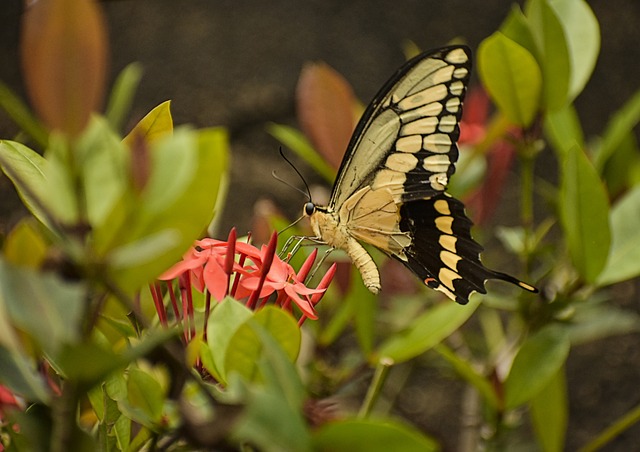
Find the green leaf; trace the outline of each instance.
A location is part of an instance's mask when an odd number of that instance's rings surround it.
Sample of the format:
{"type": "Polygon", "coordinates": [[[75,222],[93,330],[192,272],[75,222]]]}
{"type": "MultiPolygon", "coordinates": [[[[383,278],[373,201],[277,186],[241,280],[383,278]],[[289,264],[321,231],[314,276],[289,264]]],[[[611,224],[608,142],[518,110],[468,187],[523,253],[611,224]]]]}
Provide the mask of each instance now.
{"type": "MultiPolygon", "coordinates": [[[[277,322],[270,322],[268,327],[260,322],[250,322],[253,331],[259,336],[263,349],[262,356],[260,360],[260,371],[264,378],[265,384],[270,387],[278,390],[287,401],[290,408],[299,413],[303,406],[306,396],[306,392],[305,387],[297,371],[295,360],[292,356],[291,350],[287,350],[283,345],[283,340],[274,335],[277,326],[277,322]]],[[[282,333],[278,332],[281,337],[282,333]]],[[[300,337],[299,332],[297,337],[300,337]]]]}
{"type": "Polygon", "coordinates": [[[260,325],[273,337],[292,362],[296,359],[299,350],[301,338],[300,330],[292,316],[281,309],[273,306],[268,306],[256,312],[234,332],[229,343],[224,360],[224,368],[227,374],[233,371],[240,373],[247,380],[254,381],[262,378],[259,371],[259,364],[260,358],[264,352],[264,345],[261,341],[259,335],[255,332],[253,323],[260,325]]]}
{"type": "Polygon", "coordinates": [[[252,312],[242,304],[231,298],[227,297],[214,308],[209,317],[207,331],[207,340],[208,346],[203,346],[204,349],[208,348],[211,355],[211,364],[207,367],[207,361],[202,362],[210,373],[219,377],[223,383],[227,382],[227,372],[225,368],[225,357],[232,337],[241,325],[252,316],[252,312]],[[211,369],[211,365],[216,366],[211,369]]]}
{"type": "Polygon", "coordinates": [[[9,89],[9,87],[0,81],[0,106],[17,125],[26,133],[42,148],[47,147],[48,137],[48,133],[45,128],[33,114],[24,102],[9,89]]]}
{"type": "Polygon", "coordinates": [[[135,92],[139,84],[143,72],[141,63],[131,63],[124,68],[117,77],[111,92],[106,109],[105,116],[114,130],[120,130],[127,114],[128,114],[132,104],[135,92]]]}
{"type": "Polygon", "coordinates": [[[536,51],[536,44],[527,18],[522,11],[519,5],[513,4],[510,13],[502,24],[499,29],[500,32],[510,39],[526,49],[533,55],[536,51]]]}
{"type": "Polygon", "coordinates": [[[499,32],[496,32],[482,42],[478,50],[478,57],[479,73],[482,81],[492,99],[509,120],[523,127],[529,126],[533,120],[539,108],[542,79],[540,69],[535,59],[528,50],[499,32]]]}
{"type": "Polygon", "coordinates": [[[585,149],[585,145],[584,136],[580,120],[573,105],[568,105],[563,108],[549,112],[545,116],[545,134],[549,139],[558,156],[559,160],[565,159],[571,148],[577,146],[581,149],[585,149]]]}
{"type": "Polygon", "coordinates": [[[353,308],[356,337],[365,356],[369,356],[372,352],[375,334],[375,321],[378,305],[378,300],[376,296],[368,290],[362,281],[360,274],[352,269],[350,289],[344,302],[352,304],[353,308]]]}
{"type": "Polygon", "coordinates": [[[52,215],[58,222],[69,225],[76,225],[80,219],[79,197],[77,179],[73,172],[74,167],[73,163],[74,159],[73,151],[70,147],[68,140],[63,135],[52,133],[49,140],[49,146],[45,153],[46,163],[44,167],[46,183],[43,204],[50,210],[52,215]]]}
{"type": "Polygon", "coordinates": [[[562,177],[559,203],[560,217],[574,265],[587,282],[593,283],[604,267],[606,262],[610,244],[609,211],[608,196],[596,171],[582,150],[575,145],[569,151],[562,167],[562,177]]]}
{"type": "Polygon", "coordinates": [[[549,379],[547,383],[531,400],[531,418],[535,433],[542,450],[546,452],[563,452],[564,448],[565,435],[568,422],[568,406],[567,389],[564,368],[560,367],[556,373],[549,379]]]}
{"type": "Polygon", "coordinates": [[[129,153],[116,134],[112,131],[108,122],[103,118],[94,116],[87,129],[77,141],[74,150],[75,156],[82,168],[84,183],[84,190],[86,209],[90,224],[95,228],[99,228],[120,197],[124,194],[129,184],[129,153]]]}
{"type": "Polygon", "coordinates": [[[170,109],[170,101],[165,101],[152,109],[142,120],[140,120],[123,140],[124,144],[131,148],[135,145],[135,140],[142,138],[148,144],[152,144],[165,137],[173,131],[173,121],[170,109]]]}
{"type": "Polygon", "coordinates": [[[141,196],[131,194],[117,203],[100,230],[96,231],[96,248],[102,254],[111,251],[110,259],[113,278],[126,289],[134,290],[145,284],[177,261],[184,252],[205,229],[211,218],[217,195],[217,189],[223,174],[228,170],[228,152],[227,133],[222,129],[208,129],[198,132],[178,128],[174,134],[159,140],[151,149],[151,175],[141,196]]]}
{"type": "Polygon", "coordinates": [[[314,450],[337,452],[350,452],[358,450],[365,450],[369,452],[386,452],[390,451],[419,452],[437,451],[441,449],[436,442],[411,426],[390,420],[378,420],[368,419],[364,420],[348,419],[345,420],[327,423],[314,432],[313,437],[314,450]]]}
{"type": "Polygon", "coordinates": [[[640,215],[640,186],[636,186],[614,205],[610,214],[612,242],[606,266],[596,281],[598,285],[602,286],[629,279],[640,275],[640,215]]]}
{"type": "Polygon", "coordinates": [[[603,134],[601,143],[594,156],[594,164],[597,169],[601,170],[607,161],[618,149],[627,136],[631,133],[640,120],[640,90],[638,90],[613,117],[609,122],[603,134]]]}
{"type": "Polygon", "coordinates": [[[161,385],[148,373],[136,367],[132,367],[128,370],[127,387],[129,404],[127,408],[127,416],[146,426],[150,427],[160,422],[163,411],[165,395],[161,385]]]}
{"type": "MultiPolygon", "coordinates": [[[[4,344],[0,346],[0,363],[2,363],[2,371],[0,374],[0,383],[7,387],[16,394],[24,397],[31,402],[39,401],[44,403],[48,403],[50,398],[48,388],[39,371],[35,366],[25,355],[17,350],[9,350],[4,344]]],[[[4,321],[0,320],[0,326],[12,328],[4,321]]],[[[6,330],[3,335],[9,334],[6,330]]]]}
{"type": "Polygon", "coordinates": [[[254,386],[241,419],[234,426],[233,437],[239,442],[255,444],[260,451],[271,452],[281,452],[285,451],[298,452],[306,452],[311,450],[309,434],[305,422],[302,418],[300,409],[293,410],[281,393],[271,388],[265,388],[254,386]]]}
{"type": "Polygon", "coordinates": [[[320,155],[313,147],[304,135],[298,130],[288,126],[273,123],[267,124],[267,132],[287,147],[293,151],[306,162],[320,175],[329,183],[333,183],[336,175],[335,171],[320,155]]]}
{"type": "Polygon", "coordinates": [[[537,50],[534,54],[542,71],[542,100],[546,109],[553,110],[563,107],[568,103],[568,94],[571,72],[570,60],[567,40],[559,18],[554,9],[549,6],[548,0],[528,0],[525,11],[536,46],[537,50]]]}
{"type": "Polygon", "coordinates": [[[569,85],[569,100],[574,99],[583,89],[590,77],[594,69],[600,48],[600,31],[597,19],[586,1],[580,0],[549,0],[549,5],[555,12],[563,29],[569,53],[571,73],[569,85]]]}
{"type": "Polygon", "coordinates": [[[48,353],[54,355],[63,345],[77,342],[80,337],[80,327],[85,313],[84,306],[86,289],[83,284],[64,282],[52,273],[42,274],[33,271],[12,266],[0,259],[0,303],[3,303],[12,323],[35,339],[39,346],[48,353]]]}
{"type": "Polygon", "coordinates": [[[396,363],[408,360],[423,353],[437,344],[447,337],[462,325],[473,313],[480,303],[477,298],[464,306],[448,302],[440,304],[428,310],[417,318],[407,330],[391,337],[382,343],[376,354],[377,359],[389,358],[396,363]]]}
{"type": "Polygon", "coordinates": [[[499,401],[491,383],[483,376],[476,371],[469,362],[459,356],[443,344],[439,344],[434,347],[435,351],[449,363],[460,376],[475,388],[492,408],[499,409],[499,401]]]}
{"type": "Polygon", "coordinates": [[[640,315],[632,311],[618,308],[610,304],[597,305],[593,306],[586,302],[577,305],[575,313],[571,318],[571,323],[569,327],[569,337],[572,345],[577,345],[592,342],[616,335],[621,335],[633,333],[640,331],[640,315]]]}
{"type": "Polygon", "coordinates": [[[547,326],[525,340],[514,359],[511,369],[504,383],[505,399],[505,408],[513,409],[535,397],[548,384],[565,362],[569,352],[570,346],[566,330],[560,327],[552,326],[547,326]]]}
{"type": "Polygon", "coordinates": [[[10,232],[5,239],[4,248],[4,256],[7,262],[13,265],[35,269],[39,268],[47,256],[48,245],[37,227],[33,218],[25,218],[18,223],[10,232]]]}
{"type": "Polygon", "coordinates": [[[45,167],[46,163],[45,159],[38,153],[20,143],[3,139],[0,143],[0,163],[3,171],[12,182],[25,205],[34,216],[44,224],[48,224],[47,218],[41,209],[45,197],[46,185],[45,167]]]}

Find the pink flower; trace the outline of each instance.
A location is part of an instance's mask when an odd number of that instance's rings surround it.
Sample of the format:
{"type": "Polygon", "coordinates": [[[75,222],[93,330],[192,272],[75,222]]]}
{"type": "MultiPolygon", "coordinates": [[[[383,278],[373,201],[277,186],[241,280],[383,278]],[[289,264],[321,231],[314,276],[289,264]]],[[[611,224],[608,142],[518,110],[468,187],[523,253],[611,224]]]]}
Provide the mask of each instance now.
{"type": "MultiPolygon", "coordinates": [[[[244,301],[250,309],[258,309],[270,302],[292,313],[292,303],[300,310],[299,324],[303,323],[306,318],[317,319],[317,315],[314,307],[321,299],[335,273],[335,266],[330,268],[316,288],[309,288],[304,282],[317,256],[317,250],[312,253],[297,273],[293,267],[276,255],[277,234],[273,233],[268,245],[263,246],[259,249],[252,245],[236,240],[236,232],[233,228],[227,241],[206,238],[198,241],[184,254],[182,260],[161,275],[158,279],[167,282],[169,288],[168,292],[175,319],[183,324],[185,343],[194,337],[196,333],[191,289],[206,293],[205,321],[202,330],[205,335],[211,297],[218,303],[228,296],[244,301]],[[172,281],[177,280],[179,297],[174,291],[172,281]]],[[[165,306],[162,287],[157,283],[150,287],[151,292],[160,321],[163,325],[168,325],[169,321],[165,306]]]]}

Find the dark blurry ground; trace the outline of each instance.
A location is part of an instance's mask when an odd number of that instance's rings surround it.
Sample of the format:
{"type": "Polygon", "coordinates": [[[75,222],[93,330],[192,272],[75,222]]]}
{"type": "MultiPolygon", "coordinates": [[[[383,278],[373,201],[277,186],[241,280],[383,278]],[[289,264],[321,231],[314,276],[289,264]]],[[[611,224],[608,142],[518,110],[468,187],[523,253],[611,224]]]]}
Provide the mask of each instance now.
{"type": "MultiPolygon", "coordinates": [[[[277,143],[264,132],[265,121],[294,123],[293,91],[301,66],[308,60],[324,60],[339,71],[354,85],[357,96],[366,102],[403,61],[402,44],[409,39],[424,49],[440,46],[457,37],[463,37],[474,50],[482,39],[494,32],[508,12],[512,2],[501,0],[407,0],[400,2],[376,0],[242,1],[121,0],[104,3],[109,23],[112,49],[111,79],[129,62],[140,61],[146,72],[136,99],[133,115],[136,120],[160,102],[171,98],[175,124],[190,123],[197,126],[226,125],[232,133],[233,157],[232,185],[221,231],[235,224],[242,233],[250,227],[251,208],[257,199],[268,194],[282,206],[290,206],[290,214],[297,214],[303,201],[298,194],[270,178],[271,169],[287,172],[277,154],[277,143]]],[[[571,416],[567,450],[574,450],[619,416],[640,402],[640,335],[628,335],[573,349],[568,369],[571,404],[571,416]]],[[[586,132],[591,136],[601,131],[609,117],[640,85],[640,2],[636,0],[599,0],[589,2],[601,23],[602,50],[594,76],[576,102],[586,132]]],[[[410,381],[428,408],[415,407],[415,400],[400,400],[401,408],[414,422],[443,439],[447,447],[454,451],[459,424],[458,405],[462,387],[434,373],[413,371],[410,381]]],[[[21,0],[0,0],[0,79],[21,90],[17,60],[17,39],[21,0]]],[[[0,178],[0,230],[4,232],[19,217],[18,204],[5,177],[0,178]]],[[[640,428],[638,424],[605,450],[620,451],[640,450],[640,428]]],[[[12,137],[18,130],[0,113],[0,137],[12,137]]],[[[623,304],[630,309],[640,310],[636,294],[623,304]]],[[[507,205],[497,222],[510,224],[507,205]]],[[[553,167],[542,164],[539,171],[553,173],[553,167]]]]}

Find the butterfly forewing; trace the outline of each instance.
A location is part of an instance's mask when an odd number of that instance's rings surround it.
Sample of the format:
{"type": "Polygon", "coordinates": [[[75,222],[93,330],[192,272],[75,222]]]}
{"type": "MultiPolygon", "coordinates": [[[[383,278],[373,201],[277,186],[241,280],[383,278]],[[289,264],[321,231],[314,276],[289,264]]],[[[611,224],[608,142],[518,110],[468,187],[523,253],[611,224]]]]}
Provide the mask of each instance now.
{"type": "Polygon", "coordinates": [[[378,94],[365,112],[357,127],[341,166],[333,191],[330,206],[339,206],[351,195],[368,184],[375,190],[383,187],[393,194],[397,201],[404,201],[423,198],[445,190],[458,156],[456,142],[459,134],[458,123],[461,113],[461,107],[470,71],[469,50],[465,47],[447,47],[431,53],[421,55],[406,63],[378,94]]]}

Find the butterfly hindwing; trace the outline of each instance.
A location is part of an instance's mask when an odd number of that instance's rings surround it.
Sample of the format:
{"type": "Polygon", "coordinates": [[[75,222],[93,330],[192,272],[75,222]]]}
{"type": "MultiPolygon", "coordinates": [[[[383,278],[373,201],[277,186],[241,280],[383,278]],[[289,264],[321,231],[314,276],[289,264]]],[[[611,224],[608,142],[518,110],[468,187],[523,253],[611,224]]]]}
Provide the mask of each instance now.
{"type": "Polygon", "coordinates": [[[400,229],[411,236],[411,244],[404,250],[407,260],[400,260],[429,286],[441,291],[462,304],[467,303],[469,295],[474,291],[485,293],[484,280],[497,277],[497,273],[490,270],[483,266],[479,257],[482,247],[471,238],[472,223],[465,214],[463,204],[455,198],[443,193],[430,198],[406,203],[401,206],[400,212],[401,218],[400,229]]]}

